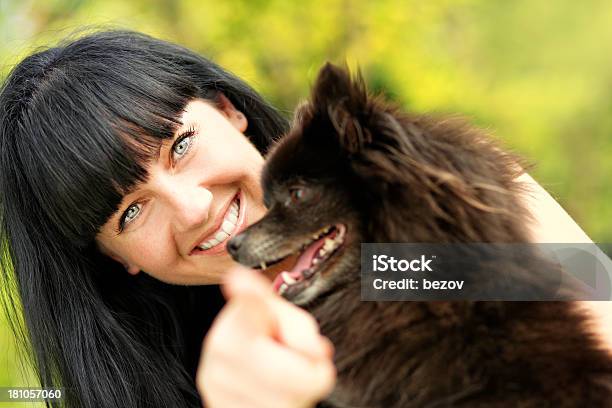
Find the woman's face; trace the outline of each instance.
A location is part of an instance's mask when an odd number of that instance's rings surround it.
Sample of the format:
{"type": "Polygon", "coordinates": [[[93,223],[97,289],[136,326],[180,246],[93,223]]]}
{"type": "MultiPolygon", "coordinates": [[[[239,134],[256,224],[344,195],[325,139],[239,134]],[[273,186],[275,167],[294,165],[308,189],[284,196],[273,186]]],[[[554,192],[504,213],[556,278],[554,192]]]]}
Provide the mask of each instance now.
{"type": "Polygon", "coordinates": [[[238,232],[262,217],[265,211],[259,184],[259,176],[264,159],[243,133],[248,125],[246,117],[234,107],[228,99],[222,96],[219,108],[201,99],[191,101],[186,107],[174,139],[163,142],[159,158],[150,164],[148,182],[139,184],[132,192],[124,197],[119,209],[102,228],[96,239],[100,250],[125,265],[128,271],[133,274],[143,271],[164,282],[179,284],[201,284],[218,283],[226,270],[235,264],[225,249],[227,241],[238,232]],[[123,223],[123,230],[118,234],[119,223],[123,223]]]}

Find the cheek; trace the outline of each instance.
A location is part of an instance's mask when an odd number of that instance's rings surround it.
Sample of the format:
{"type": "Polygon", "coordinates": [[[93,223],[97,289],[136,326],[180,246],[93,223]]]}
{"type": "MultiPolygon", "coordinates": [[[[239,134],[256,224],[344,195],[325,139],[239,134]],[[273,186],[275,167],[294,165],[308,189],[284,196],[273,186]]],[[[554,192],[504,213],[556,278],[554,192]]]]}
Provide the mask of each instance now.
{"type": "Polygon", "coordinates": [[[177,256],[176,248],[172,243],[173,241],[167,233],[158,230],[144,235],[147,239],[137,239],[127,248],[129,253],[133,255],[129,259],[144,271],[153,275],[157,275],[162,274],[166,271],[170,270],[176,262],[177,256]]]}
{"type": "Polygon", "coordinates": [[[264,161],[263,157],[247,139],[241,133],[228,135],[222,143],[220,140],[212,140],[210,144],[211,148],[206,151],[199,159],[198,163],[195,167],[199,169],[206,169],[207,183],[215,185],[240,185],[252,199],[262,202],[262,195],[260,185],[260,176],[264,161]]]}
{"type": "Polygon", "coordinates": [[[251,182],[259,183],[259,178],[264,162],[263,158],[256,149],[245,140],[240,141],[227,148],[228,153],[233,151],[233,154],[228,154],[226,159],[232,167],[234,171],[242,175],[242,178],[247,179],[251,182]]]}

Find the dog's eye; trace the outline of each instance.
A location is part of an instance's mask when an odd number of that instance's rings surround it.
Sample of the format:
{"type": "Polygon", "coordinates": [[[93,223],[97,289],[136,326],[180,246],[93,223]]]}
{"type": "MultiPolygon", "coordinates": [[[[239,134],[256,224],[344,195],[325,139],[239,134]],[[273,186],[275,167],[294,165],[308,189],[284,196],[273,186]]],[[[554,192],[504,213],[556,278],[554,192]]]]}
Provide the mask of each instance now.
{"type": "Polygon", "coordinates": [[[304,189],[300,187],[289,188],[289,193],[291,200],[292,203],[296,203],[301,201],[304,197],[305,193],[304,189]]]}

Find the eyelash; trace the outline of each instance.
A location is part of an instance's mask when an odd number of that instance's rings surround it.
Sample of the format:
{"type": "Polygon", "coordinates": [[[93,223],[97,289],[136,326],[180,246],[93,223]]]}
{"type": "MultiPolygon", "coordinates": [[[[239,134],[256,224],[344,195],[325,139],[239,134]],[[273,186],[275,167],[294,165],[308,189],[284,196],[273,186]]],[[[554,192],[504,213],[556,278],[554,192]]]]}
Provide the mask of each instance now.
{"type": "MultiPolygon", "coordinates": [[[[125,220],[128,213],[131,208],[135,206],[143,204],[140,202],[135,202],[130,205],[124,212],[121,216],[118,223],[116,230],[117,235],[119,235],[124,230],[126,223],[125,225],[125,220]]],[[[135,218],[133,218],[131,222],[138,217],[138,214],[140,214],[141,209],[140,209],[135,218]]]]}
{"type": "Polygon", "coordinates": [[[179,145],[185,139],[189,138],[189,142],[187,146],[186,150],[181,157],[174,162],[175,163],[181,160],[189,151],[193,143],[196,133],[195,129],[193,126],[183,133],[176,139],[171,148],[171,159],[175,158],[173,157],[175,147],[179,145]]]}
{"type": "MultiPolygon", "coordinates": [[[[196,129],[192,126],[178,137],[177,138],[172,145],[170,151],[171,159],[175,158],[174,157],[174,151],[175,147],[179,145],[184,139],[190,138],[189,142],[184,153],[178,159],[174,161],[173,165],[177,163],[185,157],[189,152],[193,143],[196,133],[196,129]]],[[[126,217],[130,209],[135,206],[144,204],[141,202],[135,202],[130,205],[123,213],[120,218],[116,230],[117,235],[121,233],[125,228],[126,222],[125,224],[126,217]]],[[[139,216],[141,209],[140,209],[135,218],[133,218],[131,222],[139,216]]]]}

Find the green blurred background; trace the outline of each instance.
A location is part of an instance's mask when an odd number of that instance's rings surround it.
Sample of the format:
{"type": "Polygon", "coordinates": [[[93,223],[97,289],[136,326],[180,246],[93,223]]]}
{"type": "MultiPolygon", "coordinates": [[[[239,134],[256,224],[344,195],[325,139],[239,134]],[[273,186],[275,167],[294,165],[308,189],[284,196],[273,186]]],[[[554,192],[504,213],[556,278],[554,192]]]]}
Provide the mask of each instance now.
{"type": "MultiPolygon", "coordinates": [[[[534,0],[497,1],[487,0],[429,1],[369,0],[283,1],[248,0],[240,1],[204,0],[169,1],[113,0],[86,1],[64,0],[0,0],[0,77],[4,78],[15,63],[38,47],[51,44],[85,25],[134,29],[182,44],[210,57],[243,78],[288,115],[299,100],[307,96],[310,85],[323,61],[348,61],[351,66],[360,65],[371,88],[399,101],[410,110],[461,113],[489,130],[537,165],[531,174],[552,193],[595,241],[612,242],[612,137],[612,3],[608,1],[534,0]]],[[[0,326],[0,386],[26,384],[29,375],[19,373],[13,339],[2,322],[0,326]]]]}

